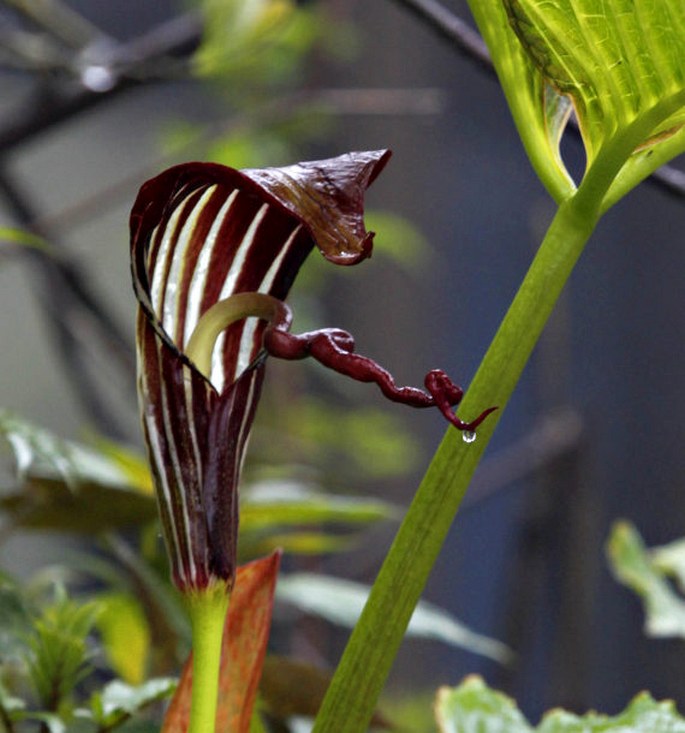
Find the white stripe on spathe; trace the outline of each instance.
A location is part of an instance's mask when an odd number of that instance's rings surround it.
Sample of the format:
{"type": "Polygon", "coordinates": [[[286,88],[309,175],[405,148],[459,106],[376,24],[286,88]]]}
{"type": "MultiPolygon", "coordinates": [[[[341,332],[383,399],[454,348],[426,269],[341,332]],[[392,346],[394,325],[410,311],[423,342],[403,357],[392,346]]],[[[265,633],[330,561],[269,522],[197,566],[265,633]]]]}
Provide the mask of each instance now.
{"type": "MultiPolygon", "coordinates": [[[[183,272],[187,264],[187,251],[192,241],[197,222],[209,200],[216,185],[208,187],[198,200],[183,225],[179,233],[173,250],[171,264],[164,290],[162,325],[168,335],[179,346],[179,336],[176,332],[176,328],[179,321],[179,312],[180,298],[179,287],[183,277],[183,272]]],[[[188,197],[178,206],[177,210],[183,210],[188,197]]]]}
{"type": "MultiPolygon", "coordinates": [[[[166,463],[162,460],[161,437],[156,421],[156,413],[149,414],[145,411],[143,415],[146,424],[150,448],[154,457],[153,465],[158,466],[158,473],[161,484],[164,501],[166,508],[166,513],[169,518],[170,527],[173,534],[173,549],[176,560],[174,564],[178,570],[180,578],[186,584],[187,580],[180,552],[179,529],[176,524],[173,509],[173,501],[166,471],[166,463]]],[[[155,363],[159,366],[159,348],[155,340],[155,363]]],[[[143,374],[143,391],[148,392],[147,381],[144,369],[143,374]]],[[[146,355],[145,365],[149,365],[150,362],[146,355]]]]}
{"type": "MultiPolygon", "coordinates": [[[[234,381],[248,367],[253,358],[253,353],[255,333],[258,325],[258,319],[251,318],[246,320],[241,337],[238,356],[236,362],[236,371],[234,377],[234,381]]],[[[257,291],[268,295],[280,268],[298,233],[303,225],[297,225],[284,244],[280,249],[278,255],[274,260],[271,265],[257,291]]]]}
{"type": "MultiPolygon", "coordinates": [[[[186,313],[182,350],[184,349],[192,334],[200,317],[200,309],[207,282],[209,264],[216,245],[219,232],[232,206],[238,195],[238,189],[234,189],[230,194],[218,212],[213,222],[201,249],[195,265],[189,288],[188,303],[186,313]]],[[[211,190],[217,189],[215,185],[211,190]]]]}
{"type": "Polygon", "coordinates": [[[196,466],[198,482],[201,487],[203,485],[204,473],[204,467],[202,463],[195,425],[193,406],[193,380],[191,368],[183,364],[184,386],[184,397],[187,413],[189,417],[187,424],[187,428],[191,439],[195,466],[196,466]]]}
{"type": "MultiPolygon", "coordinates": [[[[269,204],[263,204],[255,215],[238,248],[221,290],[218,301],[224,300],[232,295],[239,275],[243,267],[258,230],[269,208],[269,204]]],[[[227,382],[227,377],[224,373],[224,364],[223,353],[225,341],[225,334],[221,333],[216,342],[212,354],[211,382],[217,391],[221,392],[227,382]]],[[[232,383],[240,372],[232,374],[229,383],[232,383]]]]}
{"type": "MultiPolygon", "coordinates": [[[[148,279],[150,283],[150,301],[157,318],[161,320],[164,297],[164,284],[163,280],[167,262],[174,238],[182,207],[178,207],[173,212],[163,232],[159,232],[159,227],[154,228],[150,243],[151,243],[161,236],[162,240],[153,263],[148,258],[148,279]]],[[[149,258],[152,258],[152,246],[150,246],[149,258]]]]}
{"type": "MultiPolygon", "coordinates": [[[[172,464],[174,475],[176,479],[176,488],[175,495],[180,498],[184,525],[183,528],[188,549],[188,556],[192,579],[196,578],[197,574],[192,549],[193,545],[190,530],[190,519],[186,499],[186,488],[183,481],[183,477],[176,447],[174,442],[169,409],[164,389],[160,391],[161,397],[161,410],[165,440],[172,464]]],[[[155,340],[158,352],[158,364],[162,364],[160,350],[163,346],[155,340]]]]}

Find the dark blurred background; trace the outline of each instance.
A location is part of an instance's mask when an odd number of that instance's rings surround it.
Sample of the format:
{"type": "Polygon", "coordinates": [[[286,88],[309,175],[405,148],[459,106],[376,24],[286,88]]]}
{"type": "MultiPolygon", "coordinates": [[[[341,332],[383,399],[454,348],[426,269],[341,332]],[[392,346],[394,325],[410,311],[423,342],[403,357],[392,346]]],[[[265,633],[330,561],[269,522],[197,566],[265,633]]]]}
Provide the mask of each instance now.
{"type": "MultiPolygon", "coordinates": [[[[636,522],[648,544],[664,543],[684,534],[685,506],[682,496],[685,318],[682,302],[684,200],[647,182],[608,213],[592,238],[503,419],[425,593],[475,629],[509,643],[519,655],[511,669],[432,643],[406,642],[391,686],[453,684],[472,671],[513,695],[533,720],[552,705],[617,712],[642,688],[685,705],[682,643],[646,639],[639,602],[611,578],[603,547],[613,521],[624,516],[636,522]]],[[[128,273],[127,211],[141,181],[176,161],[209,154],[226,127],[265,108],[244,89],[234,98],[230,80],[192,76],[186,63],[201,34],[198,10],[175,2],[83,0],[66,4],[86,20],[64,19],[63,31],[73,33],[71,53],[32,46],[17,30],[41,28],[22,2],[1,2],[0,225],[34,228],[58,248],[66,270],[30,253],[4,258],[0,268],[0,404],[67,437],[80,437],[87,426],[140,446],[131,363],[134,308],[128,273]],[[59,286],[77,273],[122,335],[103,339],[59,286]],[[208,144],[193,145],[194,133],[208,144]]],[[[495,79],[404,8],[401,2],[334,1],[306,5],[328,14],[329,34],[279,90],[287,107],[296,95],[327,99],[333,108],[314,135],[298,131],[291,147],[273,147],[273,165],[356,149],[392,148],[393,160],[369,193],[368,209],[402,215],[427,242],[417,259],[381,255],[329,281],[311,316],[354,332],[360,349],[389,367],[400,382],[419,384],[428,368],[442,367],[466,386],[474,372],[524,274],[555,208],[528,163],[495,79]]],[[[445,428],[434,413],[399,415],[420,454],[410,471],[375,483],[374,490],[406,504],[445,428]]],[[[390,527],[349,559],[331,559],[325,569],[369,582],[393,534],[390,527]]],[[[28,572],[39,565],[55,538],[17,537],[2,546],[2,563],[28,572]]],[[[581,143],[571,135],[563,148],[571,170],[583,170],[581,143]]],[[[353,397],[380,408],[383,401],[373,392],[353,389],[353,397]]],[[[465,3],[445,2],[445,7],[471,23],[465,3]]],[[[378,228],[379,249],[392,251],[392,237],[378,228]]],[[[335,656],[345,637],[340,634],[324,640],[335,656]]]]}

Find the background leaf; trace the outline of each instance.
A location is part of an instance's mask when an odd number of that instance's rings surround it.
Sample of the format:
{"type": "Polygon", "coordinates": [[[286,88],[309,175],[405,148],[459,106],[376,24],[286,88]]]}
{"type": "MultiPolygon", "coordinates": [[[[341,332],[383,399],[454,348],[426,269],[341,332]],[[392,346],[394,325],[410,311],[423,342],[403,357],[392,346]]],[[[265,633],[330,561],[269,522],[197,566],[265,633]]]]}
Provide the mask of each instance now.
{"type": "MultiPolygon", "coordinates": [[[[600,150],[636,122],[640,123],[624,160],[636,150],[669,137],[678,131],[685,121],[685,7],[680,0],[614,0],[610,3],[598,0],[505,0],[512,26],[538,70],[556,90],[572,99],[584,142],[589,169],[597,158],[600,150]]],[[[685,138],[678,138],[677,149],[682,151],[685,138]]]]}
{"type": "Polygon", "coordinates": [[[97,724],[100,730],[109,730],[117,726],[146,707],[170,696],[177,687],[177,680],[169,678],[153,678],[138,686],[129,685],[119,680],[115,680],[105,685],[103,689],[92,696],[90,702],[90,710],[79,710],[80,716],[91,719],[97,724]]]}
{"type": "MultiPolygon", "coordinates": [[[[366,601],[370,589],[364,585],[333,577],[309,573],[300,573],[280,577],[277,588],[277,599],[291,604],[304,612],[319,616],[332,623],[351,628],[356,624],[366,601]]],[[[444,610],[423,601],[418,604],[407,630],[408,637],[436,640],[486,656],[503,663],[511,659],[511,653],[504,644],[471,631],[444,610]]]]}
{"type": "Polygon", "coordinates": [[[95,624],[102,640],[104,652],[111,667],[124,682],[133,685],[140,685],[144,681],[148,667],[150,647],[150,628],[141,605],[133,595],[124,593],[110,593],[97,596],[101,609],[95,624]]]}
{"type": "Polygon", "coordinates": [[[436,704],[436,717],[440,733],[503,733],[611,733],[685,733],[685,720],[678,714],[672,701],[657,702],[647,693],[639,693],[622,713],[612,717],[590,712],[583,716],[578,716],[560,709],[555,709],[545,715],[538,727],[532,727],[525,719],[513,700],[502,694],[488,688],[480,677],[471,676],[456,688],[442,688],[438,693],[436,704]]]}
{"type": "Polygon", "coordinates": [[[65,440],[7,411],[0,411],[0,434],[10,446],[14,455],[16,488],[0,494],[0,509],[9,515],[11,521],[16,527],[95,533],[118,527],[145,524],[157,516],[156,503],[151,491],[150,478],[142,460],[126,449],[100,440],[100,449],[65,440]]]}
{"type": "Polygon", "coordinates": [[[522,46],[511,27],[502,0],[469,0],[469,6],[480,31],[490,51],[494,65],[519,133],[527,153],[536,172],[554,199],[559,203],[572,194],[576,188],[561,159],[559,142],[570,111],[570,103],[549,85],[522,46]]]}
{"type": "Polygon", "coordinates": [[[607,552],[612,571],[617,580],[631,589],[641,597],[645,612],[645,631],[648,635],[656,637],[678,637],[685,638],[685,600],[679,596],[669,582],[667,576],[675,571],[673,561],[664,563],[664,558],[673,557],[673,549],[662,548],[660,562],[648,551],[635,527],[630,523],[623,521],[615,524],[608,541],[607,552]]]}
{"type": "Polygon", "coordinates": [[[291,481],[263,481],[244,490],[241,495],[241,530],[252,531],[292,525],[299,526],[327,523],[350,525],[363,525],[389,518],[396,518],[401,515],[399,508],[381,500],[362,497],[342,496],[320,492],[301,482],[291,481]]]}

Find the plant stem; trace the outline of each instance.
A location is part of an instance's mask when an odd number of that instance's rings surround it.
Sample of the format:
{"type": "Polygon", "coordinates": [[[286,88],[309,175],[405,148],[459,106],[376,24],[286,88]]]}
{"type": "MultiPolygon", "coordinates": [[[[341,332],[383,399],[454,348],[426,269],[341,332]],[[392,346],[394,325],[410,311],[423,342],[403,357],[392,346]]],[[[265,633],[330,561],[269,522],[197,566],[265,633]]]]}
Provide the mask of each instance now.
{"type": "Polygon", "coordinates": [[[597,206],[589,205],[588,198],[576,195],[561,205],[533,262],[492,343],[460,407],[461,416],[476,414],[492,404],[501,407],[479,427],[477,440],[467,445],[454,430],[449,429],[427,471],[383,564],[362,615],[350,638],[315,723],[314,733],[360,733],[366,730],[414,609],[456,514],[472,475],[561,291],[597,221],[597,206]]]}
{"type": "Polygon", "coordinates": [[[193,665],[191,709],[188,733],[213,733],[215,729],[218,690],[223,631],[230,598],[230,594],[224,585],[220,584],[201,591],[195,591],[186,598],[192,627],[193,665]]]}

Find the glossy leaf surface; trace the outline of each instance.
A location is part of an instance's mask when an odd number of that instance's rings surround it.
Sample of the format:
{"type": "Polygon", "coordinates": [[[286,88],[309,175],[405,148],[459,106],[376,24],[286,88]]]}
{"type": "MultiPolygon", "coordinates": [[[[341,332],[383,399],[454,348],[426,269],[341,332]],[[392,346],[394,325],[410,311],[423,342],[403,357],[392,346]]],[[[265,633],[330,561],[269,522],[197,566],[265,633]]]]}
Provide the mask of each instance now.
{"type": "Polygon", "coordinates": [[[505,0],[510,22],[530,58],[547,81],[556,91],[572,100],[585,146],[588,171],[599,160],[600,175],[609,175],[609,183],[621,172],[620,179],[609,193],[603,208],[607,208],[656,167],[685,149],[685,7],[680,0],[614,0],[610,3],[598,0],[505,0]],[[652,161],[652,154],[642,155],[643,149],[662,148],[652,161]]]}
{"type": "Polygon", "coordinates": [[[480,677],[471,676],[456,688],[442,688],[438,693],[436,705],[436,717],[440,733],[514,733],[623,733],[685,733],[685,721],[678,713],[672,701],[656,702],[648,693],[641,693],[633,699],[624,711],[613,717],[591,712],[581,716],[559,709],[548,712],[537,727],[529,724],[512,699],[489,688],[480,677]]]}
{"type": "Polygon", "coordinates": [[[364,525],[390,518],[397,518],[400,514],[399,509],[384,501],[363,497],[343,496],[325,493],[300,482],[288,481],[272,481],[251,485],[244,493],[241,509],[241,531],[255,531],[291,525],[302,526],[329,523],[345,525],[364,525]]]}
{"type": "Polygon", "coordinates": [[[104,442],[105,450],[61,439],[53,433],[5,410],[0,413],[0,436],[11,446],[15,461],[17,480],[21,481],[29,476],[57,479],[71,487],[87,482],[106,486],[135,488],[144,493],[149,493],[149,476],[138,474],[140,480],[135,480],[133,473],[124,468],[125,462],[133,460],[123,447],[104,442]]]}
{"type": "Polygon", "coordinates": [[[175,679],[165,678],[154,678],[136,686],[127,684],[119,680],[115,680],[105,685],[102,690],[94,694],[89,701],[89,708],[84,708],[77,711],[77,716],[82,719],[90,719],[98,725],[98,730],[109,730],[114,728],[138,713],[147,706],[169,697],[176,690],[177,683],[175,679]]]}
{"type": "MultiPolygon", "coordinates": [[[[270,627],[274,592],[280,556],[276,553],[270,557],[255,561],[238,569],[236,582],[232,595],[223,636],[216,729],[216,733],[249,733],[252,713],[262,669],[270,627]]],[[[185,733],[189,722],[192,681],[192,654],[183,671],[180,682],[164,721],[162,733],[185,733]]]]}
{"type": "Polygon", "coordinates": [[[469,0],[469,6],[490,51],[493,62],[520,136],[533,166],[541,180],[555,200],[559,202],[571,195],[575,188],[561,158],[559,144],[570,110],[570,102],[553,89],[522,46],[511,27],[502,0],[469,0]]]}
{"type": "MultiPolygon", "coordinates": [[[[328,621],[349,628],[353,627],[358,620],[368,596],[369,588],[361,584],[333,577],[307,573],[281,576],[277,589],[277,600],[288,602],[304,612],[322,617],[328,621]]],[[[469,650],[504,663],[511,659],[511,653],[504,644],[476,633],[470,630],[441,608],[422,601],[415,610],[406,633],[409,638],[431,639],[469,650]]]]}
{"type": "Polygon", "coordinates": [[[559,152],[559,141],[572,101],[585,144],[588,171],[603,150],[618,145],[600,165],[609,176],[608,190],[602,209],[608,208],[651,172],[685,150],[685,9],[679,0],[619,0],[609,3],[599,0],[475,0],[469,4],[488,46],[521,137],[538,174],[558,203],[572,193],[559,152]]]}
{"type": "Polygon", "coordinates": [[[640,596],[645,610],[645,631],[648,635],[656,637],[676,637],[685,638],[685,599],[678,594],[670,582],[669,577],[682,571],[683,553],[683,544],[668,546],[650,552],[645,546],[636,528],[627,522],[619,522],[614,527],[608,542],[607,549],[611,568],[617,580],[628,587],[640,596]]]}
{"type": "Polygon", "coordinates": [[[0,435],[10,447],[14,461],[12,487],[0,493],[0,508],[14,526],[33,529],[48,529],[93,534],[116,528],[143,524],[156,518],[156,504],[150,492],[149,473],[140,469],[133,456],[124,448],[107,442],[103,449],[60,439],[49,431],[32,424],[4,410],[0,415],[0,435]]]}
{"type": "Polygon", "coordinates": [[[608,138],[657,106],[664,105],[664,116],[648,134],[651,140],[679,129],[685,119],[685,110],[681,101],[670,112],[664,102],[669,99],[681,99],[685,83],[685,7],[680,0],[614,0],[610,3],[599,0],[506,0],[512,25],[535,64],[558,91],[571,97],[582,131],[590,164],[608,138]]]}

